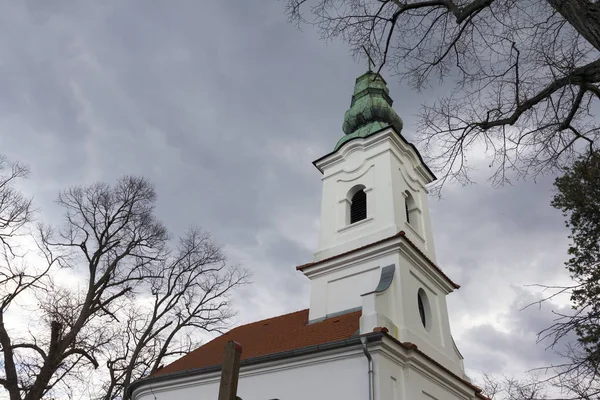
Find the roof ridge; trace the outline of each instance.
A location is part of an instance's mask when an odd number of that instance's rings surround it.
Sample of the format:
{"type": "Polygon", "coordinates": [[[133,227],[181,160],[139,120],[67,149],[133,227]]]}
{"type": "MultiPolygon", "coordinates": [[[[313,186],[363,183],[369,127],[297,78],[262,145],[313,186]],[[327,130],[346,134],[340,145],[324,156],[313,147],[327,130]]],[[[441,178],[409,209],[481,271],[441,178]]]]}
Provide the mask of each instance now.
{"type": "MultiPolygon", "coordinates": [[[[243,327],[255,324],[263,323],[267,322],[294,314],[298,314],[304,312],[309,312],[309,308],[303,309],[275,316],[264,319],[251,322],[240,325],[232,328],[228,331],[219,336],[225,335],[233,331],[243,327]]],[[[346,310],[330,315],[328,315],[322,319],[313,322],[310,324],[314,324],[326,321],[333,318],[338,318],[347,314],[362,311],[362,310],[358,308],[356,309],[350,309],[346,310]]],[[[309,325],[308,317],[305,325],[309,325]]]]}
{"type": "Polygon", "coordinates": [[[295,311],[271,317],[264,319],[251,322],[247,323],[234,327],[225,333],[226,334],[234,330],[250,325],[255,324],[262,323],[276,319],[286,316],[303,312],[306,312],[310,309],[306,308],[304,309],[295,311]]]}

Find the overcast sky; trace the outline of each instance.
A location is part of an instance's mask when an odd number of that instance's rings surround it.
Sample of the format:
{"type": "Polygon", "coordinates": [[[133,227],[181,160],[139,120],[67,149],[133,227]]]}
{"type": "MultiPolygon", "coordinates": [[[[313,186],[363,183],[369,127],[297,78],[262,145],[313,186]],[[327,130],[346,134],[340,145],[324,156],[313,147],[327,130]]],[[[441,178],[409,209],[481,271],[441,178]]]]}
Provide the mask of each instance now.
{"type": "MultiPolygon", "coordinates": [[[[308,307],[308,280],[293,267],[311,260],[317,242],[321,186],[320,175],[310,162],[331,151],[341,135],[342,114],[349,106],[355,78],[366,70],[365,65],[352,59],[344,42],[324,43],[309,26],[300,31],[287,23],[282,3],[275,0],[185,1],[55,1],[3,1],[0,16],[0,153],[30,165],[33,173],[24,190],[33,195],[44,219],[56,220],[58,211],[53,201],[60,188],[102,180],[111,183],[122,174],[140,174],[155,182],[159,196],[158,213],[175,235],[196,224],[212,232],[232,259],[252,270],[254,283],[238,294],[239,324],[308,307]]],[[[565,279],[563,264],[568,242],[561,214],[549,206],[553,177],[499,189],[493,189],[483,180],[469,187],[446,186],[443,200],[431,200],[434,235],[439,266],[462,287],[448,298],[454,336],[470,375],[483,371],[510,375],[551,362],[554,356],[535,343],[536,333],[551,323],[550,308],[519,310],[540,296],[526,284],[559,282],[565,279]]],[[[421,102],[432,101],[441,88],[417,94],[386,75],[396,110],[405,122],[404,135],[412,139],[421,102]]]]}

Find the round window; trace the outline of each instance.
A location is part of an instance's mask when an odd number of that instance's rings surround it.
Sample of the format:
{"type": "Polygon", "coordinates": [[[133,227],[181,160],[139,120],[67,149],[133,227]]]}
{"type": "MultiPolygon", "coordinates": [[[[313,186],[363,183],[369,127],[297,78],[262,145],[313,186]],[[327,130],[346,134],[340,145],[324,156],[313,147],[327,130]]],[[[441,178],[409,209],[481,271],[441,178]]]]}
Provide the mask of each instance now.
{"type": "Polygon", "coordinates": [[[429,328],[430,322],[429,320],[431,315],[429,307],[429,302],[425,291],[421,288],[418,292],[417,296],[418,308],[420,319],[424,327],[427,329],[429,328]]]}

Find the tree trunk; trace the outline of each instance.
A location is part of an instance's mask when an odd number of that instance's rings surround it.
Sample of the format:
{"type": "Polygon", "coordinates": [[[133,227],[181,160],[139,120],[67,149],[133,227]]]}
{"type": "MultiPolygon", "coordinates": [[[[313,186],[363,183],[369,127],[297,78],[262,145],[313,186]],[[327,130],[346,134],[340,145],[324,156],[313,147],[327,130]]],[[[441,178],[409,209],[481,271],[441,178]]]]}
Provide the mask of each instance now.
{"type": "Polygon", "coordinates": [[[593,46],[600,51],[600,4],[591,2],[590,0],[546,0],[549,4],[567,20],[577,31],[581,35],[593,46]]]}
{"type": "Polygon", "coordinates": [[[42,399],[50,381],[58,368],[64,349],[60,347],[62,325],[55,321],[51,321],[51,332],[50,343],[47,356],[32,386],[25,397],[25,400],[38,400],[42,399]]]}
{"type": "Polygon", "coordinates": [[[0,345],[2,346],[4,358],[4,368],[6,376],[4,386],[7,391],[9,392],[10,400],[20,400],[20,392],[19,390],[17,373],[13,355],[11,340],[5,329],[2,313],[0,311],[0,345]]]}

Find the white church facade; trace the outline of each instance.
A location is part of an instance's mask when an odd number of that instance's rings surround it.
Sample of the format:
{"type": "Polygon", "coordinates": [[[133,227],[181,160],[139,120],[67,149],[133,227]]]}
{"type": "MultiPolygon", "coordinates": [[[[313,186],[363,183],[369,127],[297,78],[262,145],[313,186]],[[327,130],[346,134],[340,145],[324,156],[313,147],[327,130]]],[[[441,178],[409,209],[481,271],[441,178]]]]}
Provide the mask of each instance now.
{"type": "Polygon", "coordinates": [[[415,148],[401,136],[402,121],[394,111],[385,81],[376,73],[368,72],[357,79],[350,109],[346,113],[343,128],[345,134],[332,151],[313,163],[322,174],[323,185],[319,242],[312,262],[297,267],[311,282],[310,308],[238,327],[198,348],[149,377],[134,383],[128,391],[133,400],[200,400],[217,398],[223,352],[226,343],[232,339],[243,346],[238,393],[243,400],[279,400],[333,399],[353,400],[486,399],[465,374],[462,358],[452,338],[445,297],[458,287],[437,265],[430,220],[427,186],[436,179],[415,148]]]}

